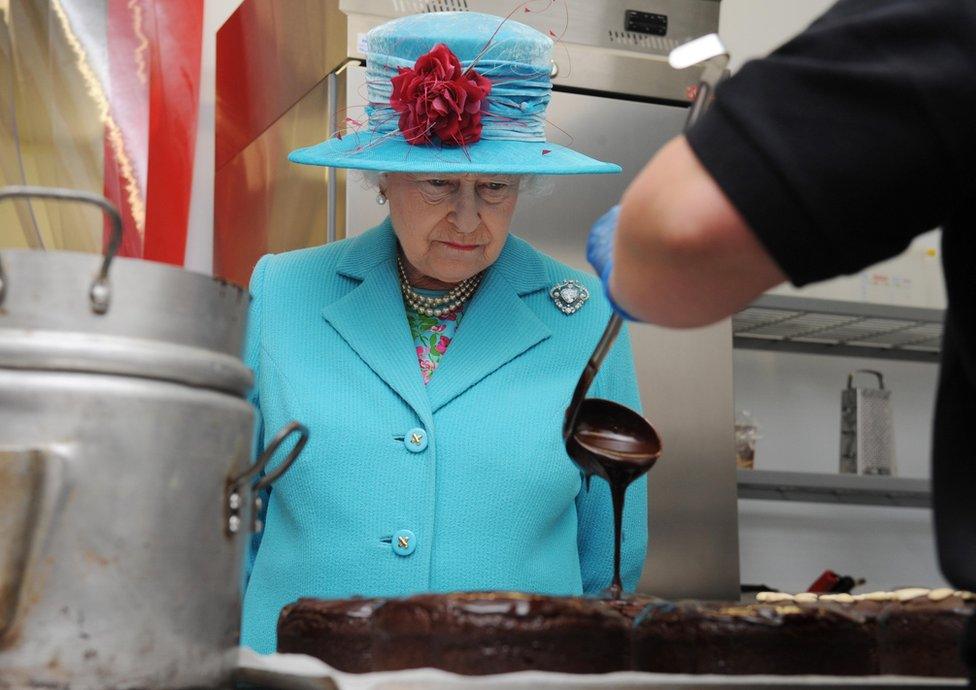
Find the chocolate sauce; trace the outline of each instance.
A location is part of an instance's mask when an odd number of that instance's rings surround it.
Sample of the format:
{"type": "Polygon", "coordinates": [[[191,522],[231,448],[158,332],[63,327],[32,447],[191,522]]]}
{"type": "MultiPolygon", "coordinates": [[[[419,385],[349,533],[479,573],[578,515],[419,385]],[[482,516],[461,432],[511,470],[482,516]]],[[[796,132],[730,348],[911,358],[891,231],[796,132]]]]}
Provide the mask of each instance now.
{"type": "Polygon", "coordinates": [[[581,470],[588,490],[591,476],[595,474],[607,480],[610,486],[614,512],[614,576],[608,593],[611,599],[619,599],[622,593],[622,584],[620,576],[620,558],[622,535],[622,516],[627,487],[655,464],[661,453],[661,442],[656,432],[646,420],[634,411],[611,401],[587,398],[582,404],[571,433],[566,443],[567,452],[581,470]]]}
{"type": "Polygon", "coordinates": [[[612,429],[581,428],[573,435],[577,442],[591,452],[603,471],[599,473],[606,478],[610,485],[614,514],[614,573],[609,592],[611,599],[619,599],[622,593],[622,584],[620,574],[620,564],[622,533],[622,519],[626,490],[631,483],[650,469],[660,455],[660,444],[612,429]]]}

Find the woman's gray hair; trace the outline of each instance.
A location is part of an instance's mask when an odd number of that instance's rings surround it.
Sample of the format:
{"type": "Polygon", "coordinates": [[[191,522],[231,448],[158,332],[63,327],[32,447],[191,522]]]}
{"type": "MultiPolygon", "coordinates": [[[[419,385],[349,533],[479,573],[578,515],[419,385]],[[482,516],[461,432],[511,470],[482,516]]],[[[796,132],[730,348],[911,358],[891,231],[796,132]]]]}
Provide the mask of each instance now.
{"type": "MultiPolygon", "coordinates": [[[[554,187],[554,180],[552,176],[532,175],[517,175],[520,195],[536,197],[550,194],[554,187]]],[[[361,181],[365,188],[380,189],[382,184],[382,178],[387,173],[370,170],[359,170],[361,181]]]]}

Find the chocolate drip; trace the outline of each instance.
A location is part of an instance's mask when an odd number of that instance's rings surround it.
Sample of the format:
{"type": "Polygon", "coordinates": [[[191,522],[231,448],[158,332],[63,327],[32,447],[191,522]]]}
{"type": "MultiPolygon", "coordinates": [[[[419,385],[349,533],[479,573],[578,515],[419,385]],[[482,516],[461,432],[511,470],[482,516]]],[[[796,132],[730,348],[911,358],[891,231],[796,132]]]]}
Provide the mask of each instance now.
{"type": "Polygon", "coordinates": [[[660,454],[661,446],[656,434],[650,438],[644,429],[629,429],[627,425],[611,417],[599,427],[592,426],[585,421],[579,424],[573,435],[575,442],[589,453],[591,463],[595,463],[597,467],[583,468],[588,490],[590,474],[598,474],[604,477],[610,485],[614,514],[614,576],[608,592],[610,599],[619,599],[623,592],[620,570],[622,531],[622,517],[627,487],[652,467],[660,454]]]}

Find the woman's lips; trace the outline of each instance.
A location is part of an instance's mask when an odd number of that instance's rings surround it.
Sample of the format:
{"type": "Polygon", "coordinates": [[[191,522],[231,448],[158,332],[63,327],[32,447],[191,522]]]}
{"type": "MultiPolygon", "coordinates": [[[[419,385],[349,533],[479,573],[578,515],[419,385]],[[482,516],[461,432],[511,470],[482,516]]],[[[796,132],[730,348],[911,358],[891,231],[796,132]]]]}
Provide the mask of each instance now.
{"type": "Polygon", "coordinates": [[[472,251],[478,248],[481,245],[475,244],[462,244],[443,241],[442,243],[451,248],[456,250],[463,251],[472,251]]]}

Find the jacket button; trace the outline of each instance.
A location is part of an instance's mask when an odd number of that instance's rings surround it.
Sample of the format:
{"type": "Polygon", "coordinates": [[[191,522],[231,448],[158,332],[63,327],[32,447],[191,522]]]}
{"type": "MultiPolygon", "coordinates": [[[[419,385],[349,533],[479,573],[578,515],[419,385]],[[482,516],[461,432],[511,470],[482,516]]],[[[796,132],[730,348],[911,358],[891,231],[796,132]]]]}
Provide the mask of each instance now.
{"type": "Polygon", "coordinates": [[[392,546],[394,553],[400,556],[407,556],[413,553],[416,547],[416,538],[413,532],[407,529],[403,529],[398,531],[393,535],[392,546]]]}
{"type": "Polygon", "coordinates": [[[408,450],[415,453],[421,452],[427,448],[428,444],[428,439],[426,431],[421,428],[413,428],[407,432],[404,438],[404,442],[408,450]]]}

